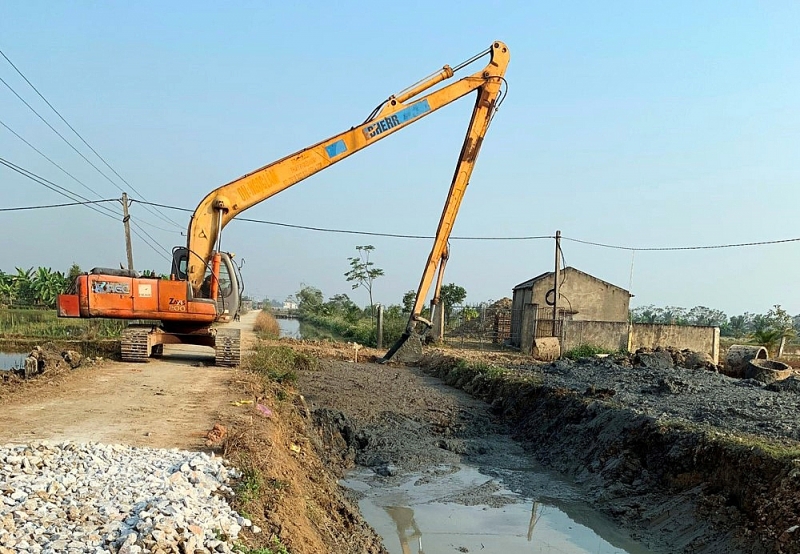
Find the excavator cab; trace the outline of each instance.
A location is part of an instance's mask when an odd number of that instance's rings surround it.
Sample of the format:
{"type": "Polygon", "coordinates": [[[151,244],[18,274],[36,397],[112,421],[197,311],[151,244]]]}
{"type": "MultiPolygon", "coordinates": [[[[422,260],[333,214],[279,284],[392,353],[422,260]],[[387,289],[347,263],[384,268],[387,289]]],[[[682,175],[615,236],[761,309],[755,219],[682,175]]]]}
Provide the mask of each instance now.
{"type": "MultiPolygon", "coordinates": [[[[210,266],[206,268],[205,276],[198,294],[193,294],[192,301],[214,300],[217,306],[218,322],[230,322],[239,311],[241,300],[241,294],[243,287],[238,268],[233,261],[233,255],[225,252],[220,252],[220,263],[216,298],[211,299],[212,284],[214,277],[210,266]]],[[[173,251],[172,269],[171,273],[180,281],[187,281],[187,273],[189,252],[186,247],[175,247],[173,251]]]]}

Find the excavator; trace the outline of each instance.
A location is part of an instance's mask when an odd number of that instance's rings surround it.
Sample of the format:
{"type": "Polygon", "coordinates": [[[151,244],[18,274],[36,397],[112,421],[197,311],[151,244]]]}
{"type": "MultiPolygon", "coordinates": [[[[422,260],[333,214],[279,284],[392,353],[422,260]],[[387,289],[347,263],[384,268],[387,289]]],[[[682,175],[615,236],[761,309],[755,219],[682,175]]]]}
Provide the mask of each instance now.
{"type": "Polygon", "coordinates": [[[217,366],[237,366],[240,360],[240,330],[213,324],[230,322],[238,312],[241,294],[241,277],[232,255],[221,249],[222,231],[231,220],[245,210],[404,128],[471,92],[477,92],[473,112],[430,253],[426,263],[406,330],[382,359],[389,360],[411,336],[417,336],[417,325],[431,328],[432,322],[422,316],[426,296],[437,275],[432,305],[437,308],[448,252],[448,240],[489,124],[503,97],[504,76],[510,56],[507,46],[498,40],[484,51],[454,67],[448,65],[379,104],[363,123],[247,174],[210,192],[195,209],[188,226],[187,246],[174,248],[170,279],[151,278],[130,269],[96,268],[76,278],[69,292],[57,296],[58,317],[89,318],[113,318],[138,321],[122,331],[121,352],[123,361],[145,361],[152,355],[161,355],[165,344],[194,344],[214,347],[217,366]],[[487,65],[478,71],[423,95],[426,91],[451,78],[459,71],[486,56],[490,57],[487,65]]]}

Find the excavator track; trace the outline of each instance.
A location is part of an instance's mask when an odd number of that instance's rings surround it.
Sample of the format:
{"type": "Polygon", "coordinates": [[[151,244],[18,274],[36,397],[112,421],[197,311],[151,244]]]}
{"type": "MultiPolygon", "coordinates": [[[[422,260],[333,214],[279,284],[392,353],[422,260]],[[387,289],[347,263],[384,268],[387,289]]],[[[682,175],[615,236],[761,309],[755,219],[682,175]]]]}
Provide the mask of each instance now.
{"type": "Polygon", "coordinates": [[[149,356],[148,336],[152,329],[150,326],[129,326],[122,332],[121,339],[121,357],[123,361],[130,362],[146,362],[149,356]]]}
{"type": "Polygon", "coordinates": [[[240,361],[240,349],[241,329],[236,329],[216,328],[215,353],[215,365],[226,367],[235,367],[239,365],[240,361]]]}

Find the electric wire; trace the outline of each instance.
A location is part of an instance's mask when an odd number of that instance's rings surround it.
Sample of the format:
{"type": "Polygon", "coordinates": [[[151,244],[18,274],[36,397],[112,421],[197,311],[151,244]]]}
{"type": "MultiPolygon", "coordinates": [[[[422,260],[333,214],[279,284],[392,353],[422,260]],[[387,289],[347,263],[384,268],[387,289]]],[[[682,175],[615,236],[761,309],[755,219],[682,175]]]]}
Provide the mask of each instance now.
{"type": "MultiPolygon", "coordinates": [[[[800,237],[794,238],[711,245],[664,247],[631,247],[608,244],[561,236],[562,240],[588,245],[634,252],[649,251],[682,251],[720,249],[780,244],[800,242],[800,237]]],[[[411,239],[435,239],[433,235],[419,235],[373,232],[299,225],[249,218],[235,218],[240,221],[320,232],[411,239]]],[[[530,236],[452,236],[447,240],[498,241],[510,241],[555,239],[554,235],[532,235],[530,236]]],[[[76,201],[62,204],[42,205],[7,208],[0,208],[0,212],[30,210],[85,205],[90,208],[94,204],[117,202],[119,199],[103,199],[76,201]]],[[[21,174],[49,188],[48,184],[58,187],[58,185],[27,171],[0,157],[0,163],[21,174]]],[[[136,199],[130,199],[131,203],[145,204],[185,212],[191,212],[194,210],[171,205],[148,202],[136,199]]],[[[131,221],[164,252],[170,253],[164,248],[131,217],[131,221]]],[[[566,268],[563,249],[560,249],[561,265],[566,268]]],[[[56,189],[51,189],[63,196],[70,198],[67,194],[56,189]]],[[[154,226],[157,229],[167,232],[173,231],[154,226]]],[[[80,198],[76,193],[71,193],[80,198]]]]}
{"type": "MultiPolygon", "coordinates": [[[[239,221],[312,231],[345,234],[394,238],[413,239],[435,239],[434,235],[421,235],[388,233],[340,229],[319,227],[300,225],[264,220],[240,217],[236,217],[234,221],[239,221]]],[[[548,235],[541,236],[489,237],[451,236],[450,240],[492,240],[496,241],[509,240],[528,240],[551,239],[555,237],[548,235]]],[[[185,208],[163,204],[156,204],[158,207],[186,212],[193,212],[193,210],[185,208]]],[[[136,199],[132,199],[132,202],[141,203],[146,203],[141,200],[136,199]]]]}
{"type": "Polygon", "coordinates": [[[140,225],[132,217],[129,222],[137,228],[159,249],[167,255],[167,260],[171,259],[171,255],[170,251],[165,248],[140,225]]]}
{"type": "MultiPolygon", "coordinates": [[[[90,200],[84,197],[50,181],[11,162],[0,157],[0,164],[5,166],[14,171],[70,200],[75,201],[81,200],[85,202],[90,200]]],[[[103,206],[97,206],[86,203],[86,207],[101,214],[116,220],[118,215],[114,212],[103,206]],[[104,207],[106,211],[99,209],[104,207]]]]}
{"type": "MultiPolygon", "coordinates": [[[[111,201],[118,202],[118,199],[103,199],[94,201],[87,199],[60,186],[3,158],[0,157],[0,164],[1,164],[62,196],[74,201],[72,203],[59,206],[60,207],[68,205],[82,205],[116,221],[119,221],[119,214],[98,209],[105,207],[98,204],[111,201]],[[76,197],[82,200],[76,202],[76,197]]],[[[151,238],[155,242],[156,246],[151,243],[135,229],[130,230],[159,255],[170,262],[170,258],[164,255],[159,249],[164,250],[155,240],[151,238]]],[[[32,209],[48,207],[57,207],[54,205],[27,207],[23,209],[32,209]]],[[[149,237],[150,235],[134,222],[141,231],[149,237]]],[[[1,211],[9,211],[9,209],[4,209],[1,211]]]]}
{"type": "Polygon", "coordinates": [[[4,208],[0,208],[0,212],[7,212],[22,211],[57,208],[94,204],[98,204],[110,202],[118,202],[118,199],[102,199],[100,200],[92,200],[71,202],[67,203],[44,205],[24,206],[4,208]]]}
{"type": "MultiPolygon", "coordinates": [[[[97,196],[101,195],[49,157],[2,121],[0,119],[0,124],[20,140],[57,168],[76,182],[97,196]]],[[[180,232],[173,229],[166,229],[140,218],[141,222],[154,228],[166,232],[180,234],[180,232]]],[[[56,185],[72,194],[78,195],[65,187],[56,185]]],[[[104,207],[103,208],[118,216],[118,213],[104,207]]],[[[146,207],[151,213],[153,212],[146,207]]]]}
{"type": "MultiPolygon", "coordinates": [[[[562,240],[600,247],[630,251],[663,251],[704,250],[769,245],[796,242],[800,242],[800,237],[794,238],[712,245],[663,247],[632,247],[613,245],[568,237],[561,235],[562,240]]],[[[408,239],[434,239],[433,235],[421,235],[386,233],[330,228],[300,225],[264,220],[238,217],[233,221],[243,221],[261,224],[321,232],[408,239]]],[[[449,240],[496,241],[516,241],[554,239],[555,235],[524,235],[522,236],[450,236],[449,240]]],[[[131,198],[131,202],[154,205],[162,208],[188,212],[194,212],[190,209],[166,204],[158,204],[131,198]]]]}
{"type": "Polygon", "coordinates": [[[99,193],[69,172],[56,162],[49,157],[27,140],[15,131],[0,119],[0,123],[3,127],[49,162],[86,189],[97,196],[102,197],[99,193]]]}
{"type": "MultiPolygon", "coordinates": [[[[9,58],[1,49],[0,54],[13,68],[60,119],[83,143],[87,147],[123,182],[131,188],[131,190],[141,197],[145,196],[140,192],[114,169],[84,138],[60,113],[33,84],[9,58]]],[[[150,212],[166,222],[180,228],[181,225],[156,210],[150,212]]],[[[4,81],[2,82],[38,116],[44,121],[44,119],[26,102],[4,81]]],[[[47,125],[55,132],[88,162],[88,160],[51,126],[47,125]]],[[[112,182],[118,189],[123,190],[118,186],[112,182]]],[[[103,174],[107,179],[109,178],[103,174]]]]}
{"type": "Polygon", "coordinates": [[[561,236],[565,240],[582,244],[600,247],[604,248],[638,252],[649,251],[679,251],[720,249],[746,247],[768,245],[796,242],[800,242],[800,237],[774,240],[710,245],[681,246],[669,247],[632,247],[608,244],[561,236]]]}

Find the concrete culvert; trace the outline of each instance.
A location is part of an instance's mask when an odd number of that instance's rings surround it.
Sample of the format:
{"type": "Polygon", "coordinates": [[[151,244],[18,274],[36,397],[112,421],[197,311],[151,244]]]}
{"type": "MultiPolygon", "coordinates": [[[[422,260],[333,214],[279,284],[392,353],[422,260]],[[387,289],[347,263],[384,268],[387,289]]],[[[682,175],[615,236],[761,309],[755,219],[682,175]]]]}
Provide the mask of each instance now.
{"type": "Polygon", "coordinates": [[[751,360],[766,360],[768,357],[768,351],[763,346],[745,345],[732,345],[728,350],[726,357],[725,365],[721,372],[731,377],[741,378],[745,377],[746,368],[751,360]]]}
{"type": "Polygon", "coordinates": [[[789,365],[775,360],[754,359],[749,362],[745,372],[745,378],[751,378],[767,384],[785,379],[792,375],[793,371],[789,365]]]}

